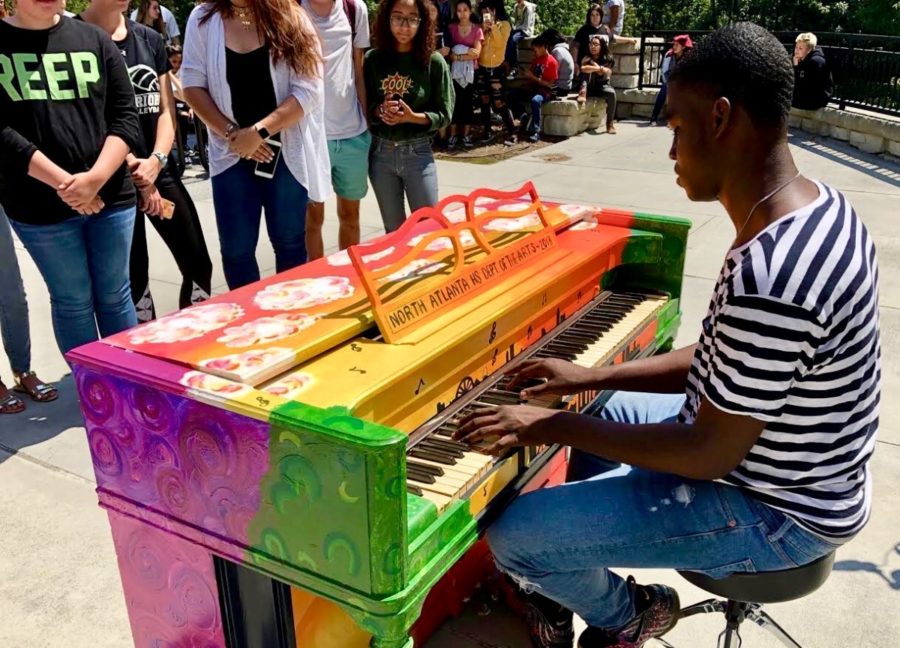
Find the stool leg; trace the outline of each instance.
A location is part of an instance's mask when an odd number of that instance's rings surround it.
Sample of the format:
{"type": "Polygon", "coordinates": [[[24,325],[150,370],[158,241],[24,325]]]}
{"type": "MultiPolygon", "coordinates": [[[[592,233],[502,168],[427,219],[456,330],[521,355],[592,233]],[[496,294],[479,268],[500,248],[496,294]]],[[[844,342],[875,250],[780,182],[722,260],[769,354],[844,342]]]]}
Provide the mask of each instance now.
{"type": "Polygon", "coordinates": [[[699,614],[720,613],[725,614],[725,601],[714,599],[709,599],[689,606],[680,610],[678,616],[679,620],[699,614]]]}
{"type": "Polygon", "coordinates": [[[725,630],[719,635],[718,642],[718,648],[739,648],[742,644],[742,640],[739,633],[739,624],[729,620],[725,630]]]}
{"type": "Polygon", "coordinates": [[[763,610],[758,609],[748,611],[747,618],[768,631],[781,640],[781,642],[790,648],[802,648],[799,643],[795,640],[763,610]]]}

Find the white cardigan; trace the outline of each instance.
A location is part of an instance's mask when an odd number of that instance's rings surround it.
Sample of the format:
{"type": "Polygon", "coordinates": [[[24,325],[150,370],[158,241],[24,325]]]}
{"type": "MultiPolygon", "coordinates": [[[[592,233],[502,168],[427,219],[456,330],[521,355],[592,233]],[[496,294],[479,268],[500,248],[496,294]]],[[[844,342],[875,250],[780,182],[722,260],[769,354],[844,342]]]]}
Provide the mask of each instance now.
{"type": "MultiPolygon", "coordinates": [[[[299,123],[281,131],[282,155],[288,168],[299,183],[307,188],[310,200],[322,203],[332,195],[330,164],[324,125],[324,86],[321,64],[317,78],[302,77],[283,61],[276,65],[270,60],[270,67],[276,99],[279,105],[290,96],[295,97],[304,111],[299,123]]],[[[191,12],[186,29],[181,76],[184,88],[197,87],[206,89],[221,112],[233,121],[231,92],[226,78],[226,66],[224,26],[221,16],[216,12],[202,26],[199,21],[211,7],[202,3],[191,12]]],[[[209,137],[210,172],[213,177],[225,171],[239,161],[239,156],[231,151],[226,140],[210,130],[209,137]]],[[[304,13],[303,19],[312,31],[313,26],[304,13]]]]}

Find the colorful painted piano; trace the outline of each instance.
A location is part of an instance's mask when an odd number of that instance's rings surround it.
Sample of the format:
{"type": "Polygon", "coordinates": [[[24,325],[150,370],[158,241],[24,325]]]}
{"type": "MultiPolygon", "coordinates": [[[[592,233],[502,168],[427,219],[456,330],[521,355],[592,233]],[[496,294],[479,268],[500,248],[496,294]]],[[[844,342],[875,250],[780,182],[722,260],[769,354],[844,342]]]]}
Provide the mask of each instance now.
{"type": "MultiPolygon", "coordinates": [[[[523,450],[498,459],[450,440],[457,418],[478,403],[517,403],[507,374],[526,357],[565,357],[582,364],[612,363],[669,348],[679,322],[679,303],[688,221],[611,209],[542,203],[530,183],[514,193],[480,190],[416,212],[398,232],[316,261],[71,352],[96,474],[100,505],[108,510],[135,646],[213,648],[398,648],[412,646],[411,631],[425,606],[441,608],[441,596],[428,596],[478,539],[485,526],[521,491],[560,481],[566,454],[557,447],[523,450]]],[[[596,394],[580,394],[545,406],[583,408],[596,394]]]]}

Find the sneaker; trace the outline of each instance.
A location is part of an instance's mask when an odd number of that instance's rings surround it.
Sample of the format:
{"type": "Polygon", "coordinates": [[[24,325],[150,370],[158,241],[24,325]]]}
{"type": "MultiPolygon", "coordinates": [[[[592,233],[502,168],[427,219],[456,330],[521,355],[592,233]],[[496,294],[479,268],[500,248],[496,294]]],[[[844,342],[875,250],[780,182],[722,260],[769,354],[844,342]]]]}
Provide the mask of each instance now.
{"type": "Polygon", "coordinates": [[[524,597],[524,614],[532,645],[536,648],[571,648],[574,638],[573,613],[549,599],[538,594],[532,593],[524,597]]]}
{"type": "Polygon", "coordinates": [[[518,136],[515,134],[511,134],[503,142],[505,146],[515,146],[518,142],[518,136]]]}
{"type": "Polygon", "coordinates": [[[452,150],[456,148],[458,142],[458,138],[454,135],[455,136],[450,136],[447,141],[447,148],[448,150],[452,150]]]}
{"type": "Polygon", "coordinates": [[[462,137],[462,144],[463,148],[469,149],[474,147],[474,144],[470,136],[466,135],[462,137]]]}
{"type": "Polygon", "coordinates": [[[609,134],[616,134],[617,132],[613,122],[608,120],[606,128],[606,132],[609,134]]]}
{"type": "Polygon", "coordinates": [[[538,132],[534,132],[528,138],[530,142],[535,143],[539,142],[540,140],[540,133],[538,132]]]}
{"type": "Polygon", "coordinates": [[[680,601],[677,592],[672,588],[662,585],[637,586],[632,576],[626,581],[635,590],[635,605],[640,612],[623,627],[614,631],[608,631],[590,626],[578,638],[578,648],[641,648],[648,640],[660,637],[673,628],[677,621],[680,608],[680,601]]]}

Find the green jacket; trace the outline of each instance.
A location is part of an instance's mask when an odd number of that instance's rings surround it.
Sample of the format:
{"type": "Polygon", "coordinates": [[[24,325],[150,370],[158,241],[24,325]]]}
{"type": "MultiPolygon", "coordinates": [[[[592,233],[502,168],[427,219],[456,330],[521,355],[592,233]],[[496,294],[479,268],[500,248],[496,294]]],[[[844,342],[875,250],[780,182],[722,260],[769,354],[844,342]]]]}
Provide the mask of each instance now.
{"type": "Polygon", "coordinates": [[[410,140],[427,136],[448,125],[453,111],[455,95],[448,65],[439,53],[433,52],[428,70],[423,69],[411,55],[373,49],[366,53],[364,64],[364,74],[368,104],[368,114],[372,134],[381,138],[396,141],[410,140]],[[382,123],[376,114],[376,110],[386,97],[398,93],[414,112],[424,112],[430,120],[429,126],[407,123],[391,126],[382,123]]]}

